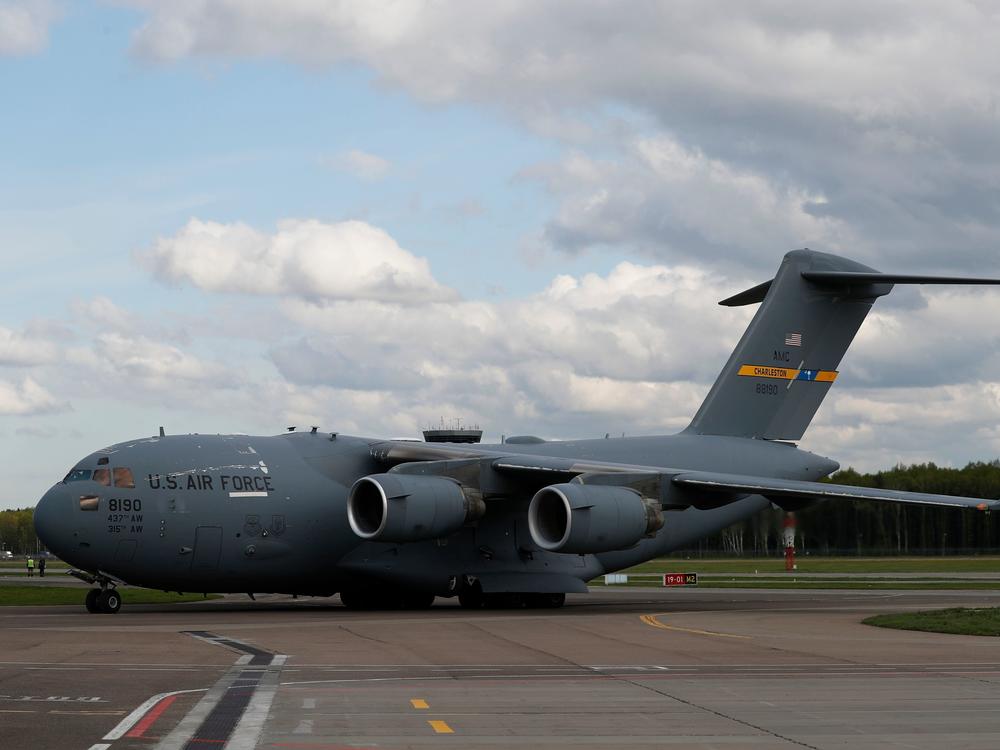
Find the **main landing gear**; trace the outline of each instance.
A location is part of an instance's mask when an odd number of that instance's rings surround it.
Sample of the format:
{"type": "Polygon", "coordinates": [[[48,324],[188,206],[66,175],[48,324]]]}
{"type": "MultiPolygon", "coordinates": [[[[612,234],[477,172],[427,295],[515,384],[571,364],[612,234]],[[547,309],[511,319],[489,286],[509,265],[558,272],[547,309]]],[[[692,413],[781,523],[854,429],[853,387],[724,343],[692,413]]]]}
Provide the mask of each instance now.
{"type": "Polygon", "coordinates": [[[463,586],[458,595],[459,602],[462,608],[469,609],[479,609],[560,608],[565,604],[565,593],[559,593],[512,592],[492,593],[484,593],[480,582],[475,580],[472,584],[463,586]]]}
{"type": "Polygon", "coordinates": [[[86,608],[89,613],[115,614],[120,610],[122,602],[119,592],[113,587],[99,589],[92,589],[86,594],[85,604],[86,608]]]}
{"type": "Polygon", "coordinates": [[[435,595],[429,592],[399,590],[386,588],[369,588],[367,589],[348,589],[340,592],[340,598],[345,607],[354,610],[418,610],[430,608],[433,604],[435,595]]]}

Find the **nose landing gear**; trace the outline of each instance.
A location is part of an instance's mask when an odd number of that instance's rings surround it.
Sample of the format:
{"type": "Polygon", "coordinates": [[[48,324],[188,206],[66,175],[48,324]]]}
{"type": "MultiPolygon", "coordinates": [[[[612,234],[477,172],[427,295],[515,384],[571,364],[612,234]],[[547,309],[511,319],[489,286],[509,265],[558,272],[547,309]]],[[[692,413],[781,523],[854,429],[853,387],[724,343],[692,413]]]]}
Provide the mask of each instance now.
{"type": "Polygon", "coordinates": [[[101,587],[89,590],[85,599],[85,607],[89,613],[115,614],[120,610],[122,603],[121,595],[115,587],[117,583],[107,575],[99,573],[95,575],[88,572],[74,569],[69,571],[70,575],[91,584],[96,584],[101,587]]]}

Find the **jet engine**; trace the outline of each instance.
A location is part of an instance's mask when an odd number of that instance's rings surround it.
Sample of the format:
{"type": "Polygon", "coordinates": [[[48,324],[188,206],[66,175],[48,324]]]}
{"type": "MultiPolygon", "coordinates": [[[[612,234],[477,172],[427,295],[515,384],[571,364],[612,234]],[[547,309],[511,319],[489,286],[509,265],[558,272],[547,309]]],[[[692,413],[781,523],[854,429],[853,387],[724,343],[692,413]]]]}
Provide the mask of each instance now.
{"type": "Polygon", "coordinates": [[[533,540],[541,548],[554,552],[583,554],[604,552],[627,548],[639,542],[645,536],[653,533],[663,527],[663,516],[659,503],[625,487],[566,483],[551,485],[538,491],[531,500],[528,512],[529,529],[533,540]]]}
{"type": "Polygon", "coordinates": [[[444,537],[457,531],[465,524],[477,520],[485,513],[485,505],[479,492],[447,477],[410,475],[389,473],[365,476],[355,482],[350,491],[347,503],[348,520],[353,532],[365,540],[397,543],[423,541],[444,537]]]}

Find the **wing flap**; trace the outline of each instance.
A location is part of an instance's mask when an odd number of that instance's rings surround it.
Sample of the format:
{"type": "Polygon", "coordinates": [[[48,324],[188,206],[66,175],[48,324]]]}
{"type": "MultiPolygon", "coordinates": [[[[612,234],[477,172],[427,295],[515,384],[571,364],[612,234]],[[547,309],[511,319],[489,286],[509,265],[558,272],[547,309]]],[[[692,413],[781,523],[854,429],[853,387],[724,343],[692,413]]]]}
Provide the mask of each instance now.
{"type": "Polygon", "coordinates": [[[965,508],[986,511],[1000,509],[1000,500],[912,492],[826,483],[699,471],[679,473],[671,479],[675,485],[690,489],[699,489],[706,492],[760,494],[770,499],[777,498],[831,499],[871,500],[921,505],[965,508]]]}

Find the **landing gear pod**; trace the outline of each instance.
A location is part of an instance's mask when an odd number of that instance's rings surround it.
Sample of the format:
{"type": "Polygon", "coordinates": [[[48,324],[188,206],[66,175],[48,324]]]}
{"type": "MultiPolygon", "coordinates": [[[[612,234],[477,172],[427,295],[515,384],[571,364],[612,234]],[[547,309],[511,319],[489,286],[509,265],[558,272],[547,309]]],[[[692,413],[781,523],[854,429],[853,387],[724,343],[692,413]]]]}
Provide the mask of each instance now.
{"type": "Polygon", "coordinates": [[[658,503],[629,488],[566,483],[548,486],[537,492],[530,502],[528,513],[529,530],[534,542],[543,549],[555,552],[582,554],[605,552],[627,548],[639,542],[643,537],[656,532],[663,526],[663,515],[658,503]]]}
{"type": "Polygon", "coordinates": [[[464,525],[480,518],[485,512],[485,505],[479,492],[447,477],[397,474],[379,474],[363,477],[354,483],[350,491],[347,506],[349,524],[356,535],[367,540],[398,543],[430,540],[446,536],[457,531],[464,525]]]}

